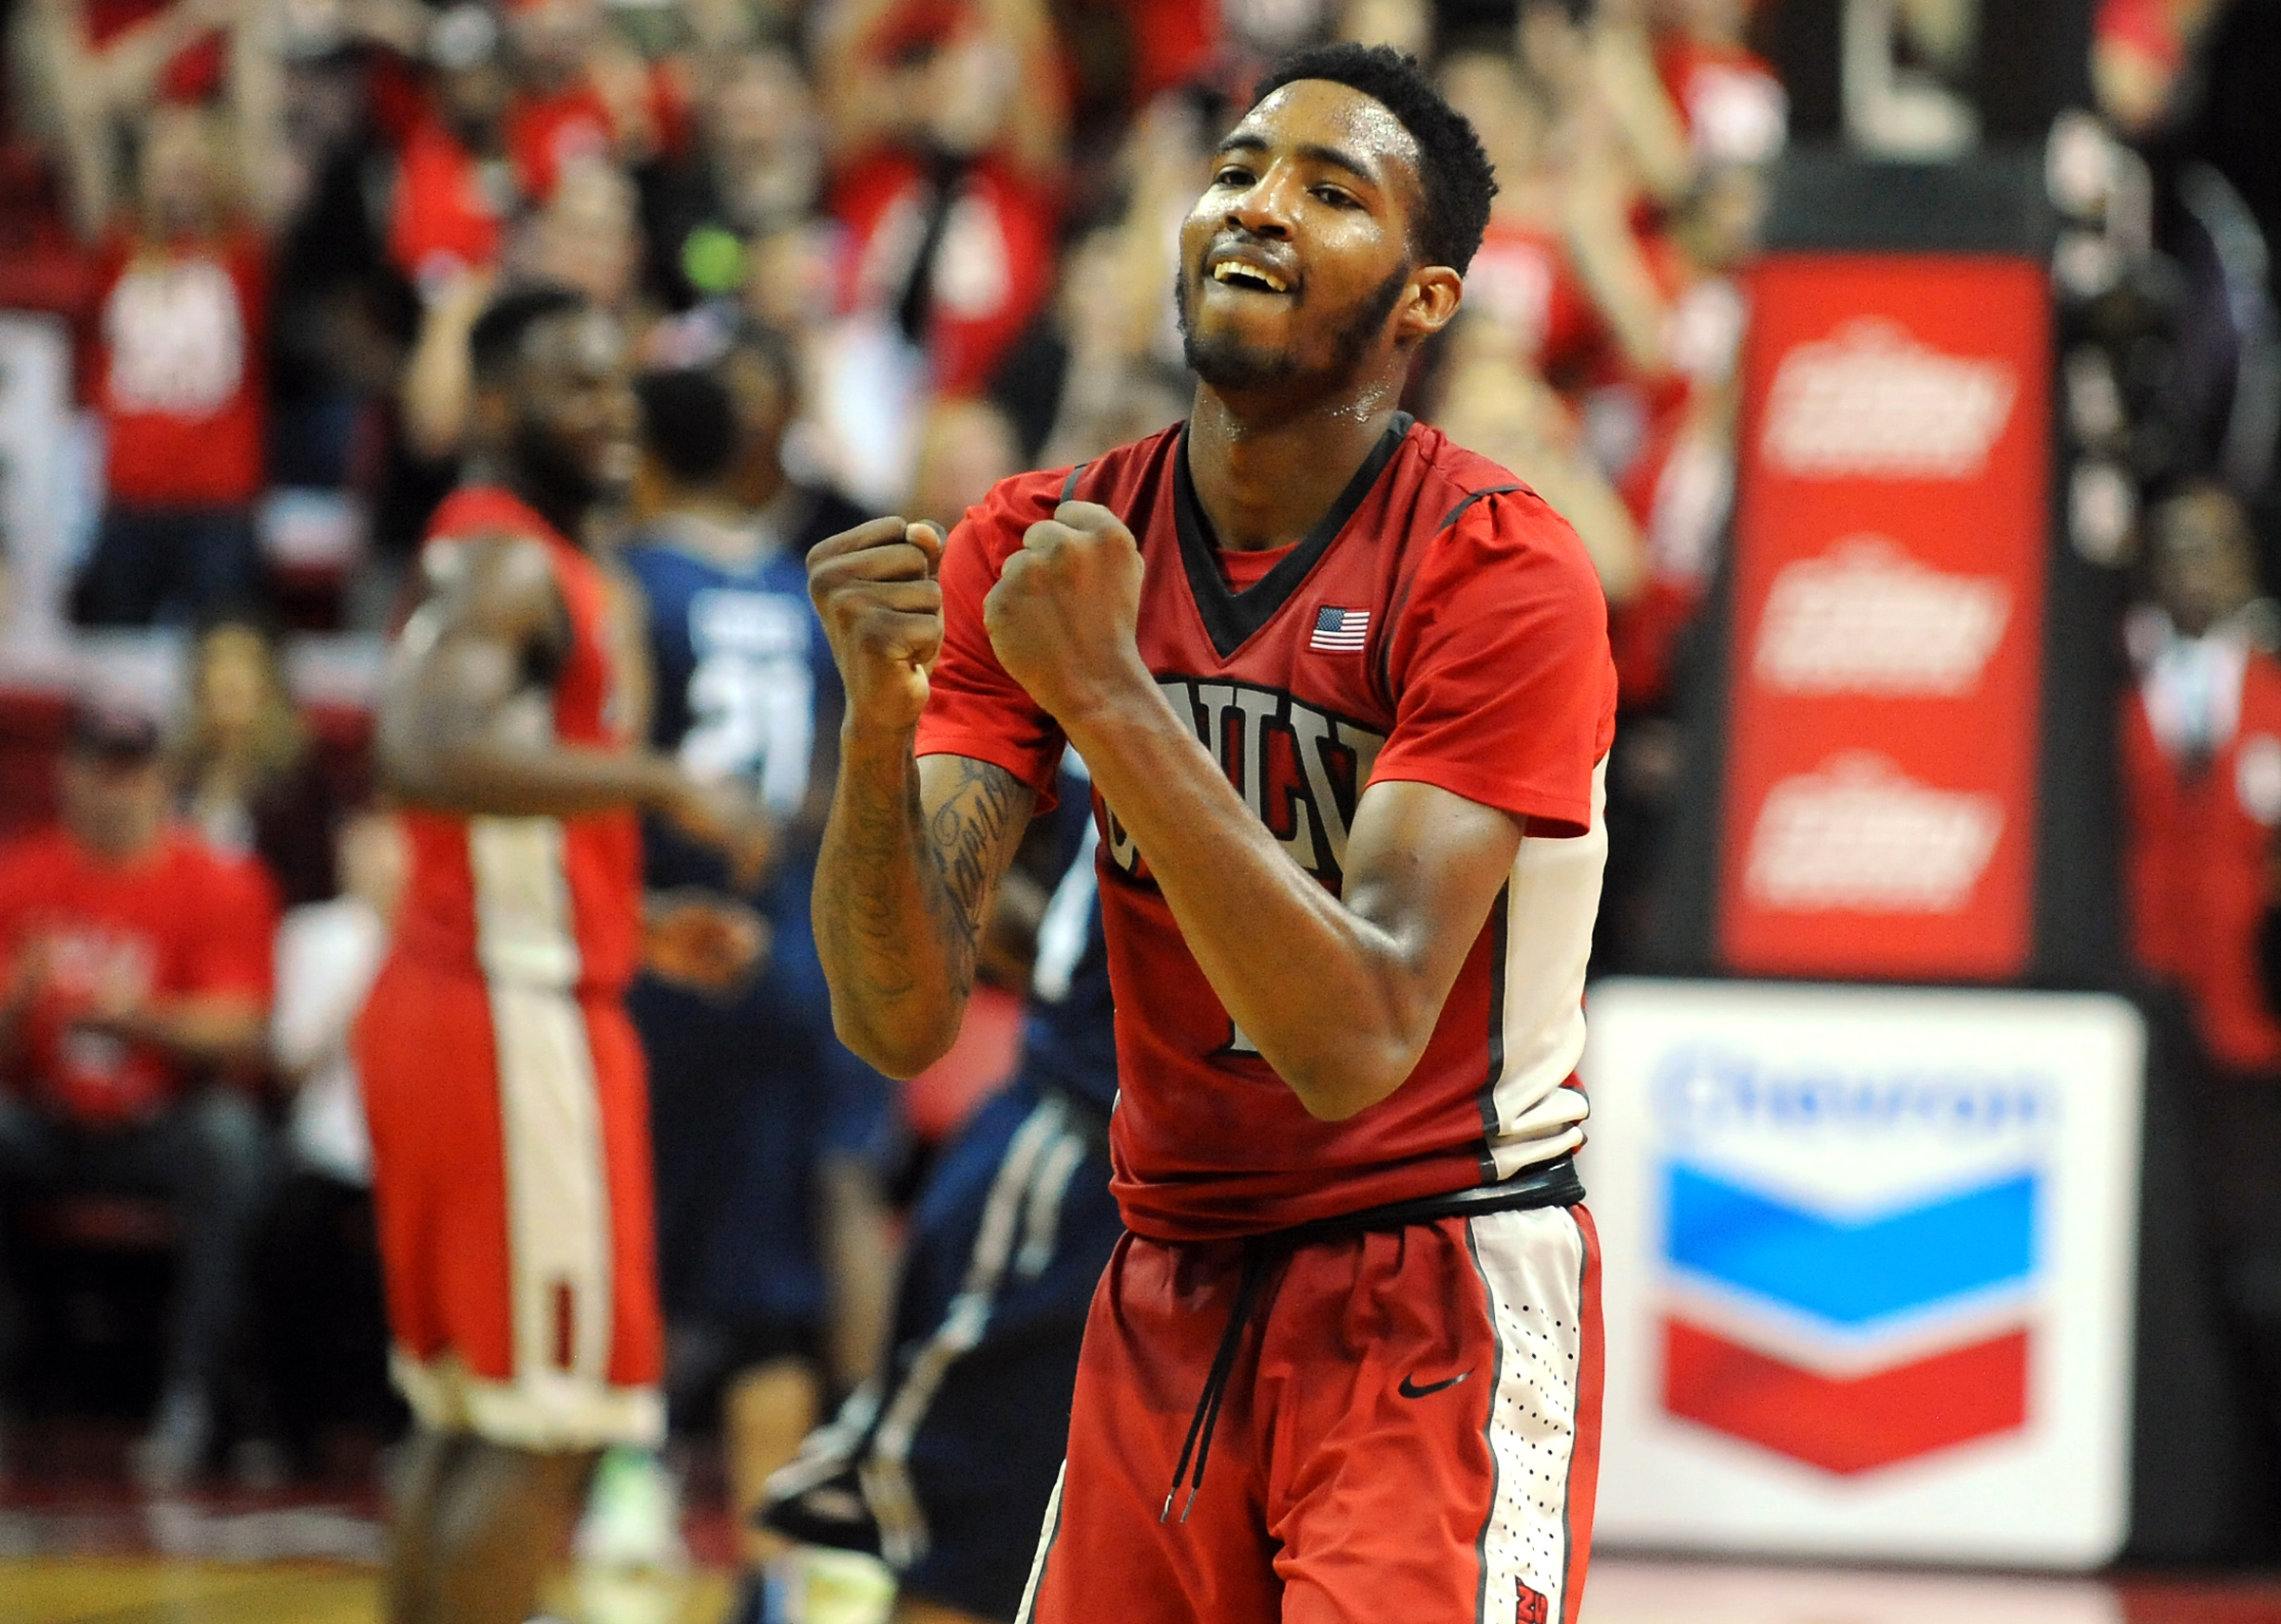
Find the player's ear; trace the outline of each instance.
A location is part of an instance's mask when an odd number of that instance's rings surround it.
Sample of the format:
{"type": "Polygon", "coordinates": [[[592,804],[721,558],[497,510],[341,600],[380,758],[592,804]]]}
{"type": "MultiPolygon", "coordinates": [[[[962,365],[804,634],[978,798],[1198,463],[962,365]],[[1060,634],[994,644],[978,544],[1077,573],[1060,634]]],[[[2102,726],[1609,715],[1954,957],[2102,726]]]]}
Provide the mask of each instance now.
{"type": "Polygon", "coordinates": [[[1462,298],[1463,279],[1454,269],[1445,266],[1425,266],[1412,273],[1397,317],[1399,338],[1405,341],[1419,341],[1439,333],[1455,315],[1462,298]]]}

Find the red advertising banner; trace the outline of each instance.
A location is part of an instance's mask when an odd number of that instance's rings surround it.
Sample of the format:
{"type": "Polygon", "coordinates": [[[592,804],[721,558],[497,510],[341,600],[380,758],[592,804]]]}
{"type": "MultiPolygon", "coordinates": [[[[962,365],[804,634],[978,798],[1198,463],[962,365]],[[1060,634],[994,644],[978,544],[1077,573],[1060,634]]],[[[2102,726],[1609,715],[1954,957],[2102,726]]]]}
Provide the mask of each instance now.
{"type": "Polygon", "coordinates": [[[1771,257],[1756,275],[1744,383],[1730,659],[1731,691],[1720,874],[1719,954],[1728,968],[1747,973],[1868,979],[2002,979],[2022,971],[2030,950],[2039,691],[2049,458],[2047,286],[2036,263],[1999,258],[1798,254],[1771,257]]]}

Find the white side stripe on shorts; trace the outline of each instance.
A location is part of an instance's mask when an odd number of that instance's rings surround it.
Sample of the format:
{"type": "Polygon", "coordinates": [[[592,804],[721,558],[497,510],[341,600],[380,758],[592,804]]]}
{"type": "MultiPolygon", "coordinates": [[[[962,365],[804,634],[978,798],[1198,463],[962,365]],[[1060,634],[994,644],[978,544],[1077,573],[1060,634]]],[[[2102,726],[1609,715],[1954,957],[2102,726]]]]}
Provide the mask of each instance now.
{"type": "Polygon", "coordinates": [[[1562,1618],[1570,1559],[1566,1496],[1577,1432],[1584,1240],[1573,1215],[1564,1207],[1495,1213],[1468,1220],[1468,1244],[1487,1299],[1499,1347],[1486,1436],[1494,1470],[1493,1500],[1480,1536],[1481,1588],[1477,1617],[1486,1624],[1505,1624],[1521,1615],[1521,1586],[1543,1597],[1543,1618],[1555,1624],[1562,1618]]]}
{"type": "Polygon", "coordinates": [[[606,1384],[613,1333],[612,1222],[599,1104],[585,1011],[567,992],[492,981],[489,987],[497,1060],[506,1167],[515,1385],[537,1391],[566,1383],[606,1384]]]}
{"type": "Polygon", "coordinates": [[[1037,1594],[1050,1550],[1058,1535],[1066,1462],[1066,1458],[1059,1470],[1044,1520],[1031,1570],[1017,1612],[1015,1624],[1030,1624],[1037,1594]]]}

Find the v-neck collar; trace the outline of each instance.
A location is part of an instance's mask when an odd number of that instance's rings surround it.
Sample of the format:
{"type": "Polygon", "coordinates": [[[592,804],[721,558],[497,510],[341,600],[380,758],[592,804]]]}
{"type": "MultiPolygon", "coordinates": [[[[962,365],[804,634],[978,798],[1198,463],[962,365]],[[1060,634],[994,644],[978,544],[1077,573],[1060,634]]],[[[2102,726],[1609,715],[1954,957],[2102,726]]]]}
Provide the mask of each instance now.
{"type": "Polygon", "coordinates": [[[1219,658],[1227,659],[1280,610],[1327,551],[1398,450],[1415,420],[1409,413],[1398,411],[1339,496],[1307,534],[1265,577],[1240,592],[1230,585],[1217,564],[1217,537],[1195,492],[1188,467],[1188,429],[1183,426],[1175,450],[1173,494],[1176,523],[1184,567],[1200,618],[1219,658]]]}

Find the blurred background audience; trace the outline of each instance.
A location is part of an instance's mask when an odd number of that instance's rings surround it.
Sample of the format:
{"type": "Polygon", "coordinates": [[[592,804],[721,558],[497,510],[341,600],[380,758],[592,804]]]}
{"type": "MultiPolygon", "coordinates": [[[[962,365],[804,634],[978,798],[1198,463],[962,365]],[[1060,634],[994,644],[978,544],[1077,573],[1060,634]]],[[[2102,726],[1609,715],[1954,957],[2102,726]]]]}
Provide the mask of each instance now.
{"type": "MultiPolygon", "coordinates": [[[[60,1233],[54,1192],[123,1190],[163,1199],[151,1244],[182,1259],[142,1466],[172,1482],[218,1462],[224,1432],[283,1445],[286,1465],[316,1470],[327,1426],[389,1432],[355,1075],[341,1042],[384,939],[401,863],[387,812],[364,804],[361,716],[421,525],[453,481],[470,402],[468,331],[495,293],[540,277],[577,285],[637,334],[650,433],[637,501],[607,538],[650,598],[661,744],[757,777],[784,822],[776,872],[742,892],[652,834],[652,883],[704,892],[765,946],[754,979],[723,989],[660,972],[636,999],[652,1051],[677,1423],[729,1435],[725,1476],[740,1507],[824,1406],[858,1380],[882,1342],[891,1195],[925,1158],[877,1081],[835,1059],[805,932],[804,875],[837,726],[797,577],[806,545],[877,510],[951,525],[1000,476],[1083,460],[1180,417],[1190,395],[1170,299],[1176,228],[1258,67],[1290,47],[1334,35],[1396,43],[1426,57],[1489,148],[1502,186],[1459,322],[1421,358],[1406,405],[1525,478],[1581,531],[1605,591],[1623,684],[1598,972],[1658,964],[1656,884],[1680,808],[1684,721],[1707,692],[1705,618],[1727,558],[1754,265],[1797,100],[1771,64],[1806,0],[9,0],[0,162],[0,357],[64,356],[38,488],[10,449],[0,681],[48,719],[10,730],[0,889],[0,1194],[23,1234],[60,1233]],[[259,1392],[224,1404],[220,1368],[243,1337],[259,1392]],[[88,696],[99,673],[139,690],[136,704],[88,696]],[[293,1374],[319,1361],[341,1373],[330,1393],[293,1374]],[[733,1097],[742,1139],[713,1130],[733,1097]]],[[[2146,981],[2180,989],[2230,1127],[2215,1231],[2233,1302],[2281,1395],[2281,1027],[2279,620],[2267,595],[2281,557],[2281,341],[2269,241],[2281,218],[2281,10],[2246,0],[2101,0],[2090,10],[2090,99],[2049,131],[2063,528],[2106,585],[2093,636],[2114,657],[2133,954],[2146,981]]],[[[1847,106],[1857,144],[1926,157],[1964,150],[1974,5],[1887,6],[1896,56],[1847,106]]]]}
{"type": "Polygon", "coordinates": [[[72,709],[60,767],[61,818],[0,851],[0,945],[10,967],[0,1004],[0,1058],[12,1085],[0,1099],[0,1194],[9,1198],[83,1191],[160,1194],[169,1205],[182,1262],[164,1340],[163,1384],[155,1419],[134,1456],[138,1474],[154,1486],[177,1486],[200,1469],[215,1430],[217,1399],[243,1304],[247,1244],[262,1194],[267,1133],[247,1083],[259,1076],[270,999],[276,888],[255,863],[217,850],[170,817],[170,784],[157,721],[122,698],[84,697],[72,709]]]}

